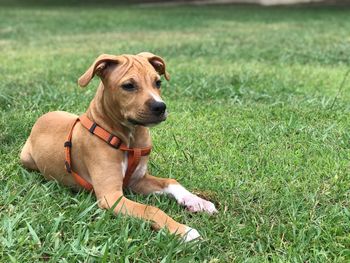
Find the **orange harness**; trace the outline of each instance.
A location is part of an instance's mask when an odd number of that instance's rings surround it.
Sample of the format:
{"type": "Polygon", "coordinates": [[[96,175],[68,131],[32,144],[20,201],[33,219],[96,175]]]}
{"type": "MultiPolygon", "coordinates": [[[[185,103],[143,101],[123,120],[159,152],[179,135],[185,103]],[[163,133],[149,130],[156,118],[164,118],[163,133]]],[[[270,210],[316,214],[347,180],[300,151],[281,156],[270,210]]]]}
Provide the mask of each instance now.
{"type": "Polygon", "coordinates": [[[151,150],[151,146],[143,148],[129,148],[122,142],[120,138],[108,132],[94,122],[93,122],[84,114],[75,120],[71,128],[66,141],[64,144],[65,152],[65,166],[68,173],[72,174],[72,175],[77,183],[84,188],[89,191],[93,190],[93,186],[79,175],[71,169],[71,158],[72,136],[73,131],[76,124],[80,121],[83,127],[89,130],[91,134],[95,135],[104,141],[110,146],[114,148],[128,153],[128,165],[126,173],[123,182],[123,186],[126,187],[127,186],[131,176],[140,162],[141,156],[146,156],[150,154],[151,150]]]}

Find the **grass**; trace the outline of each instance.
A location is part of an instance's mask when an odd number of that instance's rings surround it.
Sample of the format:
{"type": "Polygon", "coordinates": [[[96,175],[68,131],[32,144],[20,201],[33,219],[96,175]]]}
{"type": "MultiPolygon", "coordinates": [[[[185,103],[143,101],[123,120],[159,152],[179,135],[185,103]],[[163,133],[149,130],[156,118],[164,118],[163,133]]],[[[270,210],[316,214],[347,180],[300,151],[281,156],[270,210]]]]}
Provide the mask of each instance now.
{"type": "Polygon", "coordinates": [[[350,138],[350,79],[349,72],[350,56],[350,10],[335,8],[264,8],[252,6],[162,7],[150,8],[110,6],[32,6],[22,7],[14,5],[0,7],[0,190],[0,262],[219,262],[345,262],[350,260],[349,162],[350,138]],[[205,194],[219,206],[219,215],[212,217],[202,214],[191,215],[167,197],[160,196],[140,197],[127,192],[128,198],[160,207],[175,219],[199,230],[203,237],[201,242],[184,244],[164,231],[154,233],[148,223],[119,216],[98,209],[94,197],[85,192],[75,193],[53,182],[45,182],[40,174],[26,171],[19,164],[18,155],[36,119],[45,112],[59,110],[82,113],[95,93],[97,79],[86,89],[77,88],[76,80],[100,53],[136,53],[149,50],[166,58],[172,79],[162,90],[171,112],[166,122],[152,129],[154,144],[150,169],[155,176],[176,178],[190,190],[205,194]]]}

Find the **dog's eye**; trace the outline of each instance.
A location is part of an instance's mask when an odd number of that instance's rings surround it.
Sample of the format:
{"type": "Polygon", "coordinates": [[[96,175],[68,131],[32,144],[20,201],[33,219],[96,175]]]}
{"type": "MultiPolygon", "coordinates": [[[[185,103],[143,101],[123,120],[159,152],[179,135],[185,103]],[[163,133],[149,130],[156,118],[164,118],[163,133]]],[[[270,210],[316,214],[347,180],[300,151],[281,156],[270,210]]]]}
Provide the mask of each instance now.
{"type": "Polygon", "coordinates": [[[157,88],[159,88],[157,89],[161,88],[161,80],[157,80],[155,83],[157,88]]]}
{"type": "Polygon", "coordinates": [[[132,91],[136,89],[135,88],[134,84],[130,83],[125,83],[127,84],[122,84],[121,86],[124,90],[128,91],[132,91]]]}

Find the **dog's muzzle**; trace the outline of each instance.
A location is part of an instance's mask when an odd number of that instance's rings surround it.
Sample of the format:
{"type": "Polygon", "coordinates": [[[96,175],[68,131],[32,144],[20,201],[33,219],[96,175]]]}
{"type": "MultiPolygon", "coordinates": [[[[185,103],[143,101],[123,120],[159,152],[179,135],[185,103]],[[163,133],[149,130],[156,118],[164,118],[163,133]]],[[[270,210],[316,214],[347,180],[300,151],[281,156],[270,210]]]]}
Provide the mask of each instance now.
{"type": "Polygon", "coordinates": [[[166,104],[164,102],[158,101],[152,101],[154,102],[150,103],[150,111],[151,111],[153,115],[158,116],[156,117],[164,115],[166,110],[166,104]]]}
{"type": "Polygon", "coordinates": [[[157,101],[153,100],[154,101],[149,101],[146,103],[147,107],[145,111],[139,112],[136,118],[128,118],[128,121],[134,125],[151,126],[158,124],[166,120],[167,116],[166,105],[165,103],[161,101],[157,101]]]}

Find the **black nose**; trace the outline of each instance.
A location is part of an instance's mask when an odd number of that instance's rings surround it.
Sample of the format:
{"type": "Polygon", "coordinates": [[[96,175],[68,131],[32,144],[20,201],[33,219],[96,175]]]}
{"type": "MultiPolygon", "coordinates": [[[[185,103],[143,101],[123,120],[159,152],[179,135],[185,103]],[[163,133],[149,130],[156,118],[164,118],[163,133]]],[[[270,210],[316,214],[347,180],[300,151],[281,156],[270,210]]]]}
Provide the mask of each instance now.
{"type": "Polygon", "coordinates": [[[153,113],[157,115],[161,115],[164,114],[164,113],[166,109],[166,104],[164,102],[154,101],[150,104],[150,109],[153,113]]]}

